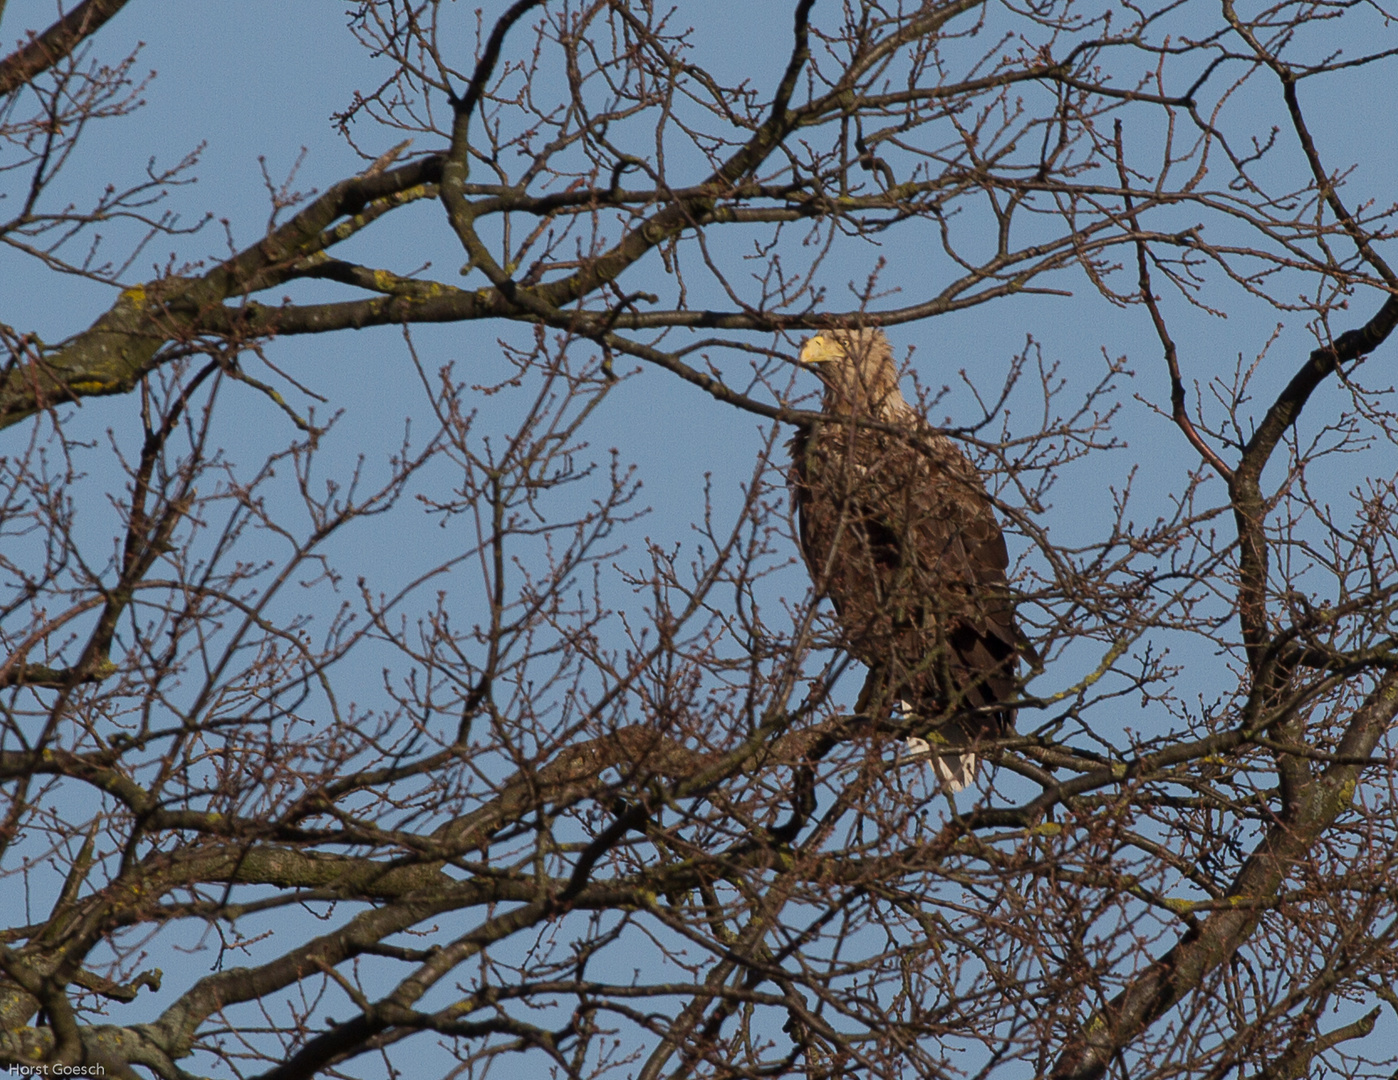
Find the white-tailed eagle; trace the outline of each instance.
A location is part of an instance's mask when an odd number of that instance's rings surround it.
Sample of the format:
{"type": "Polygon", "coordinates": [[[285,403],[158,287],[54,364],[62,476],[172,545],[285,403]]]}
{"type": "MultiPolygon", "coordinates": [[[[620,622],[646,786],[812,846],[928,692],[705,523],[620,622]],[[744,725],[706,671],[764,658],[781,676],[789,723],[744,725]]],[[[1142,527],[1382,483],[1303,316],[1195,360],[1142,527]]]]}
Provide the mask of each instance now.
{"type": "MultiPolygon", "coordinates": [[[[1033,654],[1015,624],[1013,598],[1007,582],[1008,551],[980,474],[947,437],[933,430],[901,395],[891,346],[881,330],[822,331],[805,343],[799,356],[824,382],[823,412],[829,419],[801,427],[790,445],[793,461],[790,479],[804,557],[818,592],[833,601],[845,650],[871,670],[858,710],[884,716],[897,709],[923,723],[920,732],[937,744],[931,762],[946,789],[958,792],[974,779],[976,742],[1004,735],[1013,726],[1018,659],[1033,654]]],[[[913,738],[910,744],[928,750],[926,740],[913,738]]]]}

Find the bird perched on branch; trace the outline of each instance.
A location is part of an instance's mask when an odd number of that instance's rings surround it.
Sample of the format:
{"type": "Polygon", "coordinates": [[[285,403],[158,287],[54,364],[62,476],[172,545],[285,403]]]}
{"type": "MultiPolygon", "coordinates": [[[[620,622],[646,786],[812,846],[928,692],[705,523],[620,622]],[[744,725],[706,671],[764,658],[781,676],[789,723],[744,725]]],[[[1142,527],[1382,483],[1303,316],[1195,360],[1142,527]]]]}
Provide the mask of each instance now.
{"type": "Polygon", "coordinates": [[[941,782],[954,793],[974,779],[976,743],[1011,730],[1019,657],[1033,658],[1032,650],[1016,627],[1013,600],[1006,578],[1008,552],[980,474],[949,439],[933,430],[901,395],[891,346],[881,330],[827,330],[806,341],[799,356],[824,382],[823,420],[800,428],[790,444],[793,462],[789,480],[798,517],[802,552],[818,592],[833,601],[846,651],[870,668],[857,711],[882,717],[896,711],[914,719],[913,748],[936,751],[930,759],[941,782]]]}

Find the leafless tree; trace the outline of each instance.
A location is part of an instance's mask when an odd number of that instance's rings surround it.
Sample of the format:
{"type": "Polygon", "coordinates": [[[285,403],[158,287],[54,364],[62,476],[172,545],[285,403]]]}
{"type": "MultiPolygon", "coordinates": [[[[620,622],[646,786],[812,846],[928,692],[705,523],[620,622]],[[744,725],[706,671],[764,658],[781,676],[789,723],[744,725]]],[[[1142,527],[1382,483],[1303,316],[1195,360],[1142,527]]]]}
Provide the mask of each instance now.
{"type": "MultiPolygon", "coordinates": [[[[1331,153],[1312,89],[1393,85],[1394,15],[1374,0],[1120,4],[1058,0],[795,1],[771,32],[775,77],[726,78],[689,26],[712,15],[635,0],[522,0],[480,18],[430,0],[363,0],[347,23],[366,50],[365,88],[335,120],[366,167],[307,196],[273,182],[266,235],[242,239],[170,212],[197,154],[77,205],[54,182],[94,124],[119,124],[161,85],[102,55],[104,24],[124,3],[87,0],[0,62],[4,245],[32,261],[20,291],[70,276],[113,288],[111,307],[61,342],[4,324],[0,633],[0,1059],[128,1076],[997,1077],[1389,1076],[1398,1064],[1398,796],[1394,784],[1397,420],[1382,363],[1398,313],[1398,279],[1383,254],[1396,218],[1391,194],[1344,183],[1366,146],[1331,153]],[[782,443],[819,401],[793,360],[800,338],[821,327],[884,326],[902,352],[941,333],[935,318],[982,307],[1028,326],[1032,311],[1065,310],[1097,351],[1097,311],[1155,330],[1121,358],[1060,364],[1031,338],[1004,378],[972,366],[958,387],[911,355],[924,409],[983,469],[1014,551],[1019,617],[1044,664],[1023,676],[1017,733],[990,748],[976,788],[949,799],[903,746],[906,719],[851,714],[861,675],[794,553],[782,443]],[[658,408],[677,392],[717,430],[763,424],[759,450],[679,536],[652,529],[617,401],[640,402],[639,380],[658,408]],[[357,460],[333,394],[286,351],[303,334],[332,356],[347,329],[400,327],[381,378],[415,385],[415,418],[393,451],[357,460]],[[1225,310],[1277,325],[1235,363],[1209,338],[1225,310]],[[463,364],[421,324],[475,322],[492,346],[463,364]],[[466,265],[452,281],[422,269],[432,240],[450,242],[466,265]],[[1133,481],[1131,467],[1165,456],[1178,465],[1169,485],[1133,481]],[[1130,427],[1158,414],[1173,439],[1153,445],[1130,427]],[[1087,491],[1091,512],[1068,513],[1056,499],[1087,491]],[[359,544],[405,558],[355,559],[359,544]]],[[[24,319],[8,281],[5,318],[24,319]]]]}

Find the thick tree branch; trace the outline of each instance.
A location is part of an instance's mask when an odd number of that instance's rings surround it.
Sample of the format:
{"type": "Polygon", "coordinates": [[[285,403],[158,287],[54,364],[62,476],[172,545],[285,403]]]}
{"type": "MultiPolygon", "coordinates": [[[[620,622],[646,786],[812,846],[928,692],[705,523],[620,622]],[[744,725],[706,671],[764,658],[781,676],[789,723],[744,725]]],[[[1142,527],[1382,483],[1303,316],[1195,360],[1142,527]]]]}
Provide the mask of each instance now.
{"type": "MultiPolygon", "coordinates": [[[[1197,930],[1157,960],[1082,1028],[1051,1071],[1052,1080],[1092,1080],[1103,1075],[1118,1052],[1188,995],[1201,990],[1209,974],[1228,961],[1252,935],[1267,904],[1296,865],[1307,858],[1314,844],[1350,807],[1361,769],[1355,765],[1333,764],[1300,795],[1304,802],[1293,820],[1274,825],[1235,878],[1228,895],[1238,901],[1238,909],[1212,913],[1197,930]]],[[[1340,754],[1367,758],[1398,714],[1398,673],[1387,672],[1350,720],[1339,746],[1340,754]]]]}
{"type": "Polygon", "coordinates": [[[80,4],[36,37],[0,61],[0,98],[6,97],[67,57],[82,43],[125,6],[128,0],[84,0],[80,4]]]}

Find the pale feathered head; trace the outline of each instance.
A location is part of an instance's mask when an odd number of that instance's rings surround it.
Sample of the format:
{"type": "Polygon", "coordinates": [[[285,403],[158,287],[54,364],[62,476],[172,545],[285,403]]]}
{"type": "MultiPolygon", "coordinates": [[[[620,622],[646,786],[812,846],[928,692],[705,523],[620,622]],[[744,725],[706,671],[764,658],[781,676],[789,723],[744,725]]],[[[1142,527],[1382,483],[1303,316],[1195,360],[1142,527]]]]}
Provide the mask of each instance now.
{"type": "Polygon", "coordinates": [[[891,346],[883,332],[877,329],[838,329],[820,332],[805,342],[799,355],[800,362],[811,365],[826,386],[825,411],[888,418],[901,413],[908,408],[898,389],[898,372],[891,346]]]}

